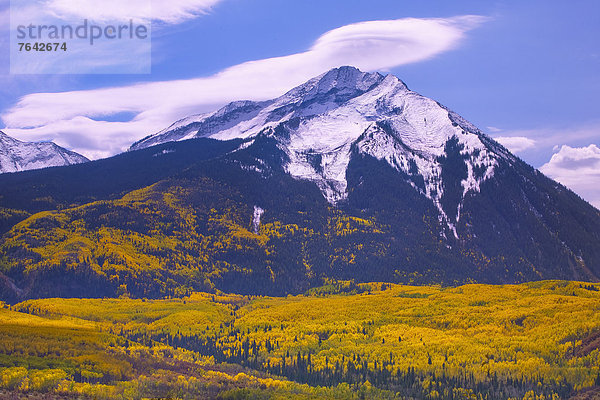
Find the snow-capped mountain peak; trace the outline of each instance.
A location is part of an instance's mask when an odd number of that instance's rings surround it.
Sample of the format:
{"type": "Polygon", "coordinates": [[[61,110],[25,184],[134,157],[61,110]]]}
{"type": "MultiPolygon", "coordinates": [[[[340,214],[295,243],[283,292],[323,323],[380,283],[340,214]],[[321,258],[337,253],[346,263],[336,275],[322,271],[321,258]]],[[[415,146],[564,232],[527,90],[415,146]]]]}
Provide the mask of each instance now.
{"type": "Polygon", "coordinates": [[[418,192],[432,201],[439,211],[439,218],[456,235],[455,223],[460,219],[462,200],[468,193],[478,193],[482,182],[493,176],[498,158],[508,157],[497,150],[505,150],[487,145],[490,141],[476,127],[438,103],[411,90],[396,76],[364,72],[352,67],[340,67],[329,71],[293,89],[276,99],[263,102],[242,101],[232,103],[212,113],[196,116],[178,122],[168,129],[134,144],[132,150],[170,141],[201,137],[208,137],[220,140],[245,139],[266,133],[274,136],[289,160],[282,168],[294,178],[314,181],[330,203],[335,204],[345,199],[348,194],[346,174],[351,158],[358,155],[373,157],[386,162],[404,176],[418,192]],[[446,172],[451,164],[457,162],[463,166],[455,178],[460,180],[452,190],[460,190],[459,201],[448,201],[445,195],[451,187],[446,172]]]}
{"type": "Polygon", "coordinates": [[[330,95],[329,99],[338,103],[342,102],[346,99],[354,97],[359,94],[364,93],[383,81],[385,77],[378,73],[365,73],[353,67],[340,67],[322,74],[291,90],[279,98],[279,103],[302,102],[309,101],[315,97],[319,96],[321,97],[330,95]]]}
{"type": "Polygon", "coordinates": [[[63,148],[51,142],[23,142],[13,138],[0,131],[0,173],[14,172],[58,166],[63,166],[82,163],[90,160],[81,155],[63,148]]]}

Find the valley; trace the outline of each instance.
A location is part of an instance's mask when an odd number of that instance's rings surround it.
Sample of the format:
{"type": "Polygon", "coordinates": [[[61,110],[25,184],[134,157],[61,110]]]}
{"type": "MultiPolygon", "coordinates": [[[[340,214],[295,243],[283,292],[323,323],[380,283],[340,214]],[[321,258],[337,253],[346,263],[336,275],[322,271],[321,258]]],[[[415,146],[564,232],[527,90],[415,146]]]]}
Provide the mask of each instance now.
{"type": "Polygon", "coordinates": [[[357,284],[351,281],[333,281],[299,296],[275,297],[198,293],[176,299],[39,299],[4,307],[0,312],[0,361],[0,384],[4,390],[20,390],[104,399],[129,399],[153,397],[181,398],[264,399],[305,398],[501,399],[564,399],[599,384],[600,352],[595,339],[599,330],[600,285],[562,281],[547,281],[517,285],[469,285],[457,287],[407,286],[382,283],[357,284]]]}

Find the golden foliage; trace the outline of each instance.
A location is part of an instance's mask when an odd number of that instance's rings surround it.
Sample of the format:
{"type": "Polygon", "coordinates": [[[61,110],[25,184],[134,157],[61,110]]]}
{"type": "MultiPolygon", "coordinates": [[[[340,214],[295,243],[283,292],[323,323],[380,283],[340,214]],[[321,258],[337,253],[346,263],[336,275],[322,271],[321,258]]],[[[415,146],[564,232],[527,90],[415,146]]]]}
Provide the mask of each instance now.
{"type": "MultiPolygon", "coordinates": [[[[120,398],[126,393],[156,393],[160,373],[169,377],[165,387],[182,398],[216,384],[220,392],[233,394],[242,389],[268,391],[275,397],[317,398],[324,393],[341,398],[354,398],[362,390],[384,399],[392,393],[374,387],[368,380],[351,384],[336,384],[329,389],[297,384],[277,377],[262,378],[246,373],[221,372],[210,367],[222,359],[255,359],[254,368],[270,371],[283,365],[292,365],[298,357],[310,355],[310,373],[326,371],[336,365],[349,369],[378,371],[383,367],[393,376],[413,369],[418,374],[420,387],[429,398],[448,397],[434,377],[471,377],[476,382],[487,382],[492,376],[500,382],[518,379],[534,384],[532,391],[524,393],[522,398],[550,399],[554,395],[537,391],[545,385],[568,385],[576,390],[592,386],[599,375],[600,354],[596,347],[584,353],[574,351],[588,334],[600,330],[600,286],[575,282],[547,281],[518,285],[469,285],[453,288],[408,286],[376,283],[333,282],[309,295],[280,298],[198,293],[178,300],[100,299],[56,299],[30,300],[0,311],[0,377],[2,387],[10,390],[63,391],[120,398]],[[167,372],[139,367],[149,364],[144,360],[156,360],[167,372]],[[204,372],[199,375],[190,373],[189,367],[181,369],[181,363],[191,363],[204,372]],[[204,342],[203,352],[183,349],[204,342]]],[[[477,398],[470,388],[457,386],[453,389],[455,398],[477,398]]]]}

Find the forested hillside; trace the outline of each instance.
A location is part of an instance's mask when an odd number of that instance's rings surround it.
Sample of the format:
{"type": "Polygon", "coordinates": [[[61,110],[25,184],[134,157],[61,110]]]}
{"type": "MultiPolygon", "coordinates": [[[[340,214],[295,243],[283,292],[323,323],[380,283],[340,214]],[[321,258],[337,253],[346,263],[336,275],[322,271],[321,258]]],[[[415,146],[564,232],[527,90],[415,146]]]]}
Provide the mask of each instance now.
{"type": "Polygon", "coordinates": [[[338,281],[299,296],[269,297],[195,293],[180,299],[53,299],[31,300],[0,310],[0,387],[13,392],[84,394],[96,399],[136,399],[147,397],[237,399],[241,398],[276,399],[299,398],[380,399],[567,399],[578,392],[588,391],[600,384],[598,343],[600,324],[597,314],[600,303],[600,286],[577,282],[550,281],[510,286],[467,285],[455,288],[402,286],[382,283],[362,284],[338,281]]]}
{"type": "Polygon", "coordinates": [[[567,190],[556,192],[552,181],[531,171],[522,189],[518,185],[519,175],[509,171],[484,185],[480,195],[466,198],[460,223],[456,226],[458,238],[443,233],[444,222],[439,220],[437,209],[391,167],[369,156],[355,156],[347,172],[350,185],[348,200],[334,206],[325,199],[317,186],[309,181],[295,179],[282,171],[281,160],[286,157],[271,138],[263,137],[231,154],[241,144],[200,139],[147,149],[111,159],[57,170],[34,171],[3,179],[17,183],[0,200],[7,207],[0,214],[7,231],[0,241],[0,297],[13,303],[31,297],[113,297],[125,292],[134,297],[182,296],[194,290],[276,295],[300,293],[329,279],[453,285],[471,282],[510,283],[551,278],[597,280],[595,261],[599,254],[594,223],[598,212],[590,206],[573,208],[580,200],[567,190]],[[103,173],[131,161],[133,168],[127,172],[105,177],[103,173]],[[515,195],[493,196],[507,186],[515,195]],[[157,183],[136,189],[142,182],[160,179],[157,183]],[[577,245],[578,254],[561,239],[577,245]],[[550,211],[570,208],[568,215],[550,211]],[[255,209],[264,210],[257,221],[255,209]],[[96,182],[85,177],[98,177],[96,182]]]}

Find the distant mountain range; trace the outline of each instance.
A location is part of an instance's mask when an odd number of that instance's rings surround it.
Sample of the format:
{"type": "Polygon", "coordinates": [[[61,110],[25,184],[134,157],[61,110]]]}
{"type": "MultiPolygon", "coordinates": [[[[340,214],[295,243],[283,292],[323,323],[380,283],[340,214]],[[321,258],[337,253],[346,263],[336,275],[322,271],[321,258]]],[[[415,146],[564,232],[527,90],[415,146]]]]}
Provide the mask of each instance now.
{"type": "Polygon", "coordinates": [[[0,298],[13,300],[30,297],[73,296],[110,296],[126,291],[135,296],[153,297],[182,294],[190,290],[214,290],[258,294],[298,293],[329,279],[453,284],[466,282],[507,283],[553,278],[597,281],[600,276],[600,212],[566,188],[533,169],[454,112],[410,90],[399,78],[344,67],[331,70],[269,102],[236,101],[210,114],[189,117],[132,145],[129,152],[112,158],[68,167],[0,176],[3,237],[0,246],[0,298]]]}
{"type": "Polygon", "coordinates": [[[16,172],[49,167],[63,166],[77,164],[89,161],[87,158],[72,151],[67,150],[51,142],[23,142],[10,137],[0,130],[0,173],[16,172]]]}

